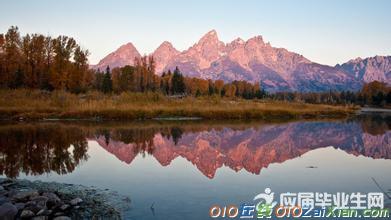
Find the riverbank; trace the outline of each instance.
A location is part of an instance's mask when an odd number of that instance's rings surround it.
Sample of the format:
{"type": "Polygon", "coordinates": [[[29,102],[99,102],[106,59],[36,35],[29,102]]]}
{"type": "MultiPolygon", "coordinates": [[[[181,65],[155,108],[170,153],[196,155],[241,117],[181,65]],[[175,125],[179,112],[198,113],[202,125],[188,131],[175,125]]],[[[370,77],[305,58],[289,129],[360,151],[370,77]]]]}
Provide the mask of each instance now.
{"type": "MultiPolygon", "coordinates": [[[[95,219],[93,218],[121,219],[120,212],[109,203],[109,191],[105,190],[99,190],[95,188],[69,184],[64,184],[53,182],[48,182],[8,179],[0,179],[0,217],[7,219],[60,219],[64,220],[71,219],[95,219]]],[[[128,198],[123,201],[130,204],[130,199],[128,198]]]]}
{"type": "Polygon", "coordinates": [[[386,113],[390,114],[391,112],[391,108],[389,107],[382,108],[368,107],[364,107],[360,109],[360,112],[363,113],[386,113]]]}
{"type": "Polygon", "coordinates": [[[157,93],[123,93],[119,95],[107,95],[96,92],[92,92],[85,94],[77,95],[60,91],[52,92],[48,92],[36,90],[0,90],[0,119],[13,120],[75,119],[100,120],[124,120],[178,118],[196,118],[212,120],[223,119],[265,119],[282,118],[286,119],[301,118],[339,118],[354,114],[357,108],[350,106],[337,106],[314,104],[309,104],[294,102],[285,102],[270,100],[251,100],[222,98],[217,96],[208,96],[196,98],[192,97],[187,97],[180,99],[175,99],[167,97],[157,93]]]}

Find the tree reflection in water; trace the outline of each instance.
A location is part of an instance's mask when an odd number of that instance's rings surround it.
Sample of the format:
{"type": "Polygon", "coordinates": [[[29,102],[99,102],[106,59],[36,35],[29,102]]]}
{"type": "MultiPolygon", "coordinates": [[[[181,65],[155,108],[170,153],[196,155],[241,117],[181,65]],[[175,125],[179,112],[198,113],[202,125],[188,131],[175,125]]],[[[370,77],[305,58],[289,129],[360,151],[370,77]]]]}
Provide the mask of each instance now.
{"type": "Polygon", "coordinates": [[[181,128],[176,126],[172,127],[156,127],[151,127],[139,128],[135,127],[127,128],[120,127],[122,128],[101,129],[97,129],[95,133],[95,138],[104,137],[104,141],[107,146],[111,140],[119,141],[125,144],[132,144],[134,154],[142,154],[144,158],[146,154],[153,154],[155,148],[154,139],[155,135],[159,133],[166,139],[172,139],[175,144],[176,145],[182,136],[183,132],[181,128]]]}
{"type": "Polygon", "coordinates": [[[87,152],[88,146],[85,134],[82,130],[74,126],[61,126],[54,124],[35,125],[28,124],[28,125],[0,126],[0,173],[9,177],[18,177],[20,172],[30,175],[38,175],[54,171],[59,174],[64,174],[72,172],[82,161],[86,161],[88,158],[87,152]]]}

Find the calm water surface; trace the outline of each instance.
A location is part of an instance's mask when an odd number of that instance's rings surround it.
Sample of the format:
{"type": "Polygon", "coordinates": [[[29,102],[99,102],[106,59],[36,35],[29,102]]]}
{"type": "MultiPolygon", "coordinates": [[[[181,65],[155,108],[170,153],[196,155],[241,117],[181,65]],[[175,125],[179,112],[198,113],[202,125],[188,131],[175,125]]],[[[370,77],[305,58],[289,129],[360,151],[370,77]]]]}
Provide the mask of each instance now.
{"type": "Polygon", "coordinates": [[[62,122],[28,123],[1,123],[0,128],[0,171],[3,176],[78,184],[114,190],[123,195],[128,195],[132,201],[129,209],[123,211],[124,219],[209,219],[208,209],[215,204],[223,205],[248,203],[268,186],[277,194],[285,192],[378,192],[379,188],[373,183],[372,176],[387,191],[391,191],[391,117],[386,115],[369,116],[361,115],[354,119],[337,121],[302,121],[271,123],[261,122],[145,122],[123,123],[66,123],[62,122]],[[153,203],[154,211],[150,208],[153,203]]]}

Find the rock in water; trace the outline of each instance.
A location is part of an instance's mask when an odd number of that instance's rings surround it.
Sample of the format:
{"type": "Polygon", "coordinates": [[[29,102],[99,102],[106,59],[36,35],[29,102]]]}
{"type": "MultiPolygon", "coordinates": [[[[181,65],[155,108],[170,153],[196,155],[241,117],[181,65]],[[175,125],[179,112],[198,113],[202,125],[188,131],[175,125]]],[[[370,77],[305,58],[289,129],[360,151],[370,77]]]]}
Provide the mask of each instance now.
{"type": "Polygon", "coordinates": [[[52,212],[52,211],[45,208],[43,209],[42,209],[39,211],[37,213],[38,216],[42,216],[40,215],[46,216],[50,215],[52,212]]]}
{"type": "Polygon", "coordinates": [[[4,205],[2,204],[10,202],[8,198],[4,196],[0,196],[0,205],[4,205]]]}
{"type": "Polygon", "coordinates": [[[32,220],[47,220],[50,218],[47,216],[35,216],[37,217],[33,217],[32,220]]]}
{"type": "Polygon", "coordinates": [[[35,216],[35,213],[33,211],[29,210],[23,210],[20,215],[21,218],[23,219],[30,218],[35,216]]]}
{"type": "Polygon", "coordinates": [[[49,192],[45,192],[41,195],[46,197],[50,200],[49,201],[56,203],[54,204],[57,204],[61,202],[61,199],[54,193],[49,192]]]}
{"type": "Polygon", "coordinates": [[[64,211],[70,208],[70,205],[66,204],[65,204],[61,206],[60,205],[60,209],[63,211],[64,211]]]}
{"type": "Polygon", "coordinates": [[[12,199],[19,201],[21,200],[25,200],[29,198],[30,197],[38,196],[39,195],[37,191],[35,190],[31,190],[27,191],[23,191],[19,192],[12,197],[12,199]]]}
{"type": "Polygon", "coordinates": [[[15,205],[18,210],[21,210],[25,208],[25,203],[16,203],[15,205]]]}
{"type": "Polygon", "coordinates": [[[71,218],[66,216],[59,216],[57,217],[56,217],[52,220],[71,220],[71,218]]]}
{"type": "Polygon", "coordinates": [[[34,196],[36,197],[32,197],[31,200],[32,201],[36,203],[36,205],[42,209],[43,208],[46,206],[46,202],[48,201],[48,198],[44,196],[34,196]]]}
{"type": "Polygon", "coordinates": [[[0,215],[2,219],[8,219],[12,220],[17,215],[18,211],[16,207],[13,204],[9,203],[4,203],[4,204],[0,206],[0,215]]]}
{"type": "Polygon", "coordinates": [[[72,199],[70,202],[71,205],[74,206],[75,206],[83,202],[84,201],[80,198],[74,198],[76,199],[72,199]]]}

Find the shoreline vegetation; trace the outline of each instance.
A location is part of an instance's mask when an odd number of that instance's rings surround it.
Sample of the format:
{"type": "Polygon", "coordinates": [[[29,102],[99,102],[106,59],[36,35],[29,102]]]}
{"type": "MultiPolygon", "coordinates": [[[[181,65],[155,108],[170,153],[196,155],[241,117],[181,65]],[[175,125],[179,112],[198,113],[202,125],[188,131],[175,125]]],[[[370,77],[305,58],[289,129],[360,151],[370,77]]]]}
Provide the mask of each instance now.
{"type": "Polygon", "coordinates": [[[212,120],[225,119],[264,119],[268,120],[279,119],[324,118],[337,118],[346,117],[355,113],[359,109],[353,105],[341,106],[280,101],[265,99],[257,99],[249,100],[238,98],[227,98],[218,96],[174,98],[157,93],[148,92],[146,93],[137,93],[127,92],[119,94],[106,94],[99,92],[89,92],[82,94],[75,94],[63,91],[56,91],[50,92],[39,90],[18,89],[16,90],[0,90],[0,119],[5,120],[51,120],[55,119],[62,120],[91,120],[95,121],[104,120],[133,120],[166,119],[195,118],[212,120]]]}

